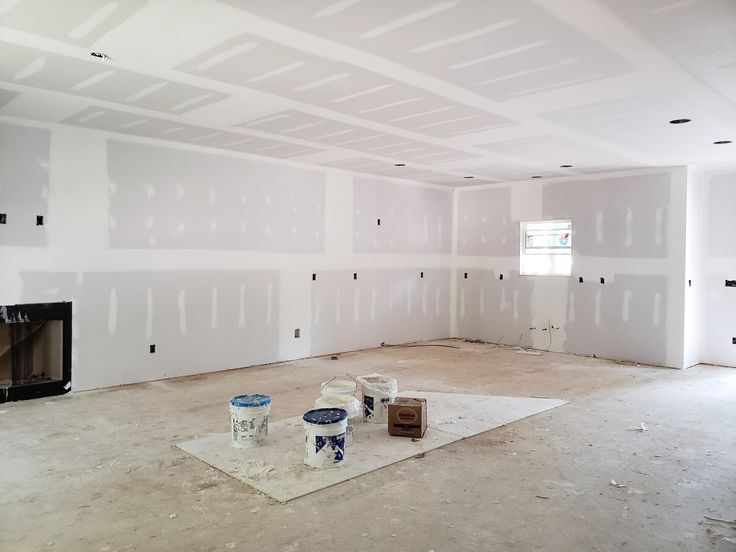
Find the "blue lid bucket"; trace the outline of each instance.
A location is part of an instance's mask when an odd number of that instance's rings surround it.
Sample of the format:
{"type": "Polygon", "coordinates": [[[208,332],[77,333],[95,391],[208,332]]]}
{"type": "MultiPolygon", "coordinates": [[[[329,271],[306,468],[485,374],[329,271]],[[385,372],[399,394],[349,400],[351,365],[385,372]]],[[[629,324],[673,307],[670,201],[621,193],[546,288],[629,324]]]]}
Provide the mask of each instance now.
{"type": "Polygon", "coordinates": [[[236,407],[258,407],[270,405],[272,401],[269,396],[262,394],[245,394],[241,395],[238,395],[230,399],[230,405],[236,407]]]}
{"type": "Polygon", "coordinates": [[[348,415],[346,410],[335,408],[322,408],[318,409],[314,409],[307,412],[303,415],[303,420],[308,423],[316,425],[328,425],[338,423],[341,421],[346,420],[348,415]]]}
{"type": "Polygon", "coordinates": [[[318,469],[337,468],[344,462],[345,454],[345,444],[347,428],[347,414],[346,410],[335,408],[321,408],[308,411],[303,416],[305,435],[305,464],[318,469]]]}
{"type": "Polygon", "coordinates": [[[270,410],[271,398],[262,394],[246,394],[233,397],[229,402],[232,440],[232,446],[239,448],[257,446],[263,443],[268,433],[268,422],[270,410]]]}

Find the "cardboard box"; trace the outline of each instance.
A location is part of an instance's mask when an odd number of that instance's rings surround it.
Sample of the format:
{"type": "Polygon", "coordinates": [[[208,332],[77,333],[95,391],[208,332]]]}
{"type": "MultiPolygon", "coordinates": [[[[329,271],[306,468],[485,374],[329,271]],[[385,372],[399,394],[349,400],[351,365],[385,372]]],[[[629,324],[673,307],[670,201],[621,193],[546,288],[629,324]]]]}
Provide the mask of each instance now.
{"type": "Polygon", "coordinates": [[[423,437],[427,427],[427,404],[426,399],[422,398],[397,397],[388,407],[388,430],[390,435],[419,438],[423,437]]]}

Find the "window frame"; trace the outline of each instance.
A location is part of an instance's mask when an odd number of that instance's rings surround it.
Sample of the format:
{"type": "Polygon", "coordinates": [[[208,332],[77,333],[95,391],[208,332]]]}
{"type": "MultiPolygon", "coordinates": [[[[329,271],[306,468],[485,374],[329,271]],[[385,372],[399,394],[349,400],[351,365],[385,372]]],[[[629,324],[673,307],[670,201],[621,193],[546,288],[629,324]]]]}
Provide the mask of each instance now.
{"type": "Polygon", "coordinates": [[[573,270],[573,243],[575,236],[575,229],[573,218],[565,218],[563,219],[535,220],[530,220],[520,221],[520,258],[519,263],[520,275],[525,276],[559,276],[568,277],[572,276],[573,270]],[[538,225],[542,224],[570,224],[570,247],[560,248],[557,252],[552,248],[548,248],[544,253],[538,252],[527,252],[527,229],[528,225],[538,225]],[[551,272],[533,272],[525,271],[525,258],[532,257],[537,255],[546,257],[563,256],[569,257],[570,263],[570,269],[569,273],[551,272]]]}

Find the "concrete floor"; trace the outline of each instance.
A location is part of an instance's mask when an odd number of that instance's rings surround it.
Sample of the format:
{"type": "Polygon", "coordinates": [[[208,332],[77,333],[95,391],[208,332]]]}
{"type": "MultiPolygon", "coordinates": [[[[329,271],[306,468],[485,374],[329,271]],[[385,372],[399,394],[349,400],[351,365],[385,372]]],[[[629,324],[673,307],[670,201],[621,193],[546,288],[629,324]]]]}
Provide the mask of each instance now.
{"type": "Polygon", "coordinates": [[[453,341],[461,350],[434,347],[381,349],[341,355],[339,360],[321,358],[1,405],[0,413],[0,551],[220,550],[303,551],[351,550],[480,551],[734,550],[734,546],[708,532],[703,516],[736,520],[736,369],[702,366],[684,371],[624,365],[602,360],[547,353],[536,358],[491,345],[453,341]],[[297,415],[310,407],[323,380],[336,373],[362,374],[375,371],[396,376],[401,389],[553,397],[571,400],[569,404],[366,475],[282,506],[175,448],[174,443],[228,429],[227,399],[236,393],[259,391],[273,396],[272,420],[297,415]],[[627,430],[644,422],[647,432],[627,430]],[[612,478],[626,488],[611,486],[612,478]]]}

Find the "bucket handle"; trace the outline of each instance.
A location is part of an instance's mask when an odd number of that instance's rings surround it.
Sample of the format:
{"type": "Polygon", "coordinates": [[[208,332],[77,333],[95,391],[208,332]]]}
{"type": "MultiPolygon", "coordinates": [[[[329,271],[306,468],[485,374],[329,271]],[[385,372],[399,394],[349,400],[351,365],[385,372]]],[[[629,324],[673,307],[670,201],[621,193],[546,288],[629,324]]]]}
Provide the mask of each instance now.
{"type": "Polygon", "coordinates": [[[349,373],[344,373],[346,374],[341,374],[334,376],[329,380],[325,382],[321,385],[320,391],[322,391],[324,388],[326,386],[337,378],[345,375],[352,379],[356,384],[357,386],[357,379],[349,373]]]}

